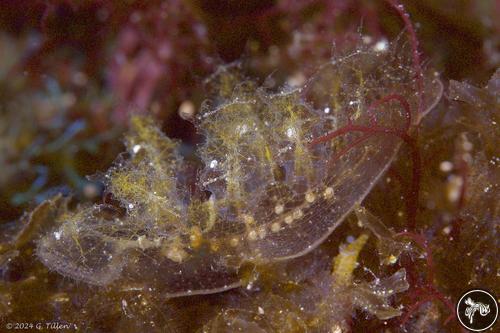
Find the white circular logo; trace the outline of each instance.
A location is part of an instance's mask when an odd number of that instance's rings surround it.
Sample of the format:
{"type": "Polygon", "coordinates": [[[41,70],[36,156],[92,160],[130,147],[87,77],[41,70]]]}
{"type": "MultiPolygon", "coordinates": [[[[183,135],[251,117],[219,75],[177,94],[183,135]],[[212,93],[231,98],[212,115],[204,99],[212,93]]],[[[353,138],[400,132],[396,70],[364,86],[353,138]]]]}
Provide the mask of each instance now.
{"type": "Polygon", "coordinates": [[[463,294],[457,304],[456,311],[457,316],[462,326],[471,331],[478,332],[484,331],[492,327],[495,323],[498,317],[498,304],[496,299],[490,292],[480,289],[472,289],[463,294]]]}

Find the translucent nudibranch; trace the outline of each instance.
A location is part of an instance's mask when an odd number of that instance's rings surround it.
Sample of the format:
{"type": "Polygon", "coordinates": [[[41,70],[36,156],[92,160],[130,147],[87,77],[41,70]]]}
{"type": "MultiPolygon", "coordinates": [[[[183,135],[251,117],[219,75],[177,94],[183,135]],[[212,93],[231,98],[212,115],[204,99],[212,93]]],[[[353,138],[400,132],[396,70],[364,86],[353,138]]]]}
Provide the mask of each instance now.
{"type": "MultiPolygon", "coordinates": [[[[327,238],[358,202],[362,201],[395,156],[401,143],[394,133],[409,131],[410,110],[416,110],[415,77],[405,45],[397,42],[382,51],[361,43],[353,50],[337,56],[323,66],[300,88],[270,91],[243,77],[236,66],[224,66],[208,81],[212,100],[204,105],[194,124],[206,139],[197,152],[203,165],[196,180],[190,175],[191,165],[180,157],[179,143],[166,137],[150,118],[132,117],[130,131],[125,140],[127,153],[120,156],[103,178],[107,190],[120,204],[122,210],[106,205],[83,205],[58,217],[58,228],[41,239],[37,252],[39,258],[49,268],[69,277],[96,285],[108,285],[115,281],[138,288],[154,288],[167,297],[217,292],[239,286],[238,270],[244,262],[264,262],[285,260],[306,254],[327,238]],[[396,93],[400,96],[380,103],[384,96],[396,93]],[[330,132],[328,140],[317,140],[330,132]]],[[[425,83],[431,93],[434,80],[425,83]]],[[[427,105],[431,105],[432,98],[425,95],[427,105]]]]}

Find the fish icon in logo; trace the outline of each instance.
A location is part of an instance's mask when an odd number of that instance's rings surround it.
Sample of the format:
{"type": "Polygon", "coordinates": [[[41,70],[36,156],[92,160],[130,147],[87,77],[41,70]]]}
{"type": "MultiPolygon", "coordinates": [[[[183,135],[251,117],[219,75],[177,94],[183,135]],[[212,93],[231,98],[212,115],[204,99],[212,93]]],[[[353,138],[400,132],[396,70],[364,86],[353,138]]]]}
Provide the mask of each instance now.
{"type": "Polygon", "coordinates": [[[457,316],[462,326],[471,331],[476,332],[482,332],[492,327],[495,323],[498,317],[498,305],[497,300],[493,294],[487,291],[480,289],[473,289],[475,290],[470,290],[463,294],[457,304],[456,311],[457,316]]]}

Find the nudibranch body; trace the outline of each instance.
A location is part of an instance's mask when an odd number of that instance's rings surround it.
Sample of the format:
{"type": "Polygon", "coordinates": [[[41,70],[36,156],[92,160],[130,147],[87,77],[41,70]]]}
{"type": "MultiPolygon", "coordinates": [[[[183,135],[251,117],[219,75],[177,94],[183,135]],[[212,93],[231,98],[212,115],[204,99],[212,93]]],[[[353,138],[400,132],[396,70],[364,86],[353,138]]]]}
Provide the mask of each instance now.
{"type": "Polygon", "coordinates": [[[405,127],[409,120],[408,108],[416,109],[415,78],[406,48],[396,42],[392,47],[383,50],[360,44],[356,49],[325,64],[300,88],[269,91],[244,78],[235,66],[222,67],[210,80],[211,102],[205,104],[194,123],[206,139],[197,152],[204,166],[195,181],[188,177],[190,166],[179,154],[179,143],[166,137],[149,118],[132,117],[130,133],[126,137],[127,152],[118,159],[103,178],[107,190],[120,204],[124,212],[108,205],[81,206],[58,217],[58,229],[41,239],[37,253],[43,264],[62,274],[94,285],[107,285],[120,280],[120,285],[158,290],[167,297],[217,292],[239,286],[238,269],[246,262],[264,262],[285,260],[306,254],[328,237],[355,205],[364,198],[388,166],[402,142],[394,133],[411,130],[405,127]],[[392,93],[401,96],[378,103],[382,97],[392,93]],[[330,132],[328,140],[316,139],[330,132]]]}

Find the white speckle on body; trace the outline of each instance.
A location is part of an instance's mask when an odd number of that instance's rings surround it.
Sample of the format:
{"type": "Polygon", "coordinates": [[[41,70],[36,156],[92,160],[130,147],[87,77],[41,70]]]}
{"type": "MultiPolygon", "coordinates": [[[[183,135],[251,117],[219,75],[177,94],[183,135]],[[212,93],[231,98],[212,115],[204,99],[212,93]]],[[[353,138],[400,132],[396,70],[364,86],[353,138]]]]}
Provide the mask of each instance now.
{"type": "Polygon", "coordinates": [[[383,52],[387,51],[388,47],[388,41],[385,39],[381,39],[373,46],[373,50],[377,52],[383,52]]]}
{"type": "Polygon", "coordinates": [[[287,137],[292,138],[296,137],[297,135],[296,129],[292,127],[291,127],[287,129],[286,132],[287,137]]]}
{"type": "Polygon", "coordinates": [[[132,149],[135,154],[139,152],[140,151],[142,147],[139,145],[134,145],[132,149]]]}
{"type": "Polygon", "coordinates": [[[444,161],[440,163],[440,170],[443,172],[450,172],[453,168],[453,164],[449,161],[444,161]]]}
{"type": "Polygon", "coordinates": [[[284,211],[284,206],[281,204],[279,204],[275,206],[274,212],[278,215],[282,214],[284,211]]]}

